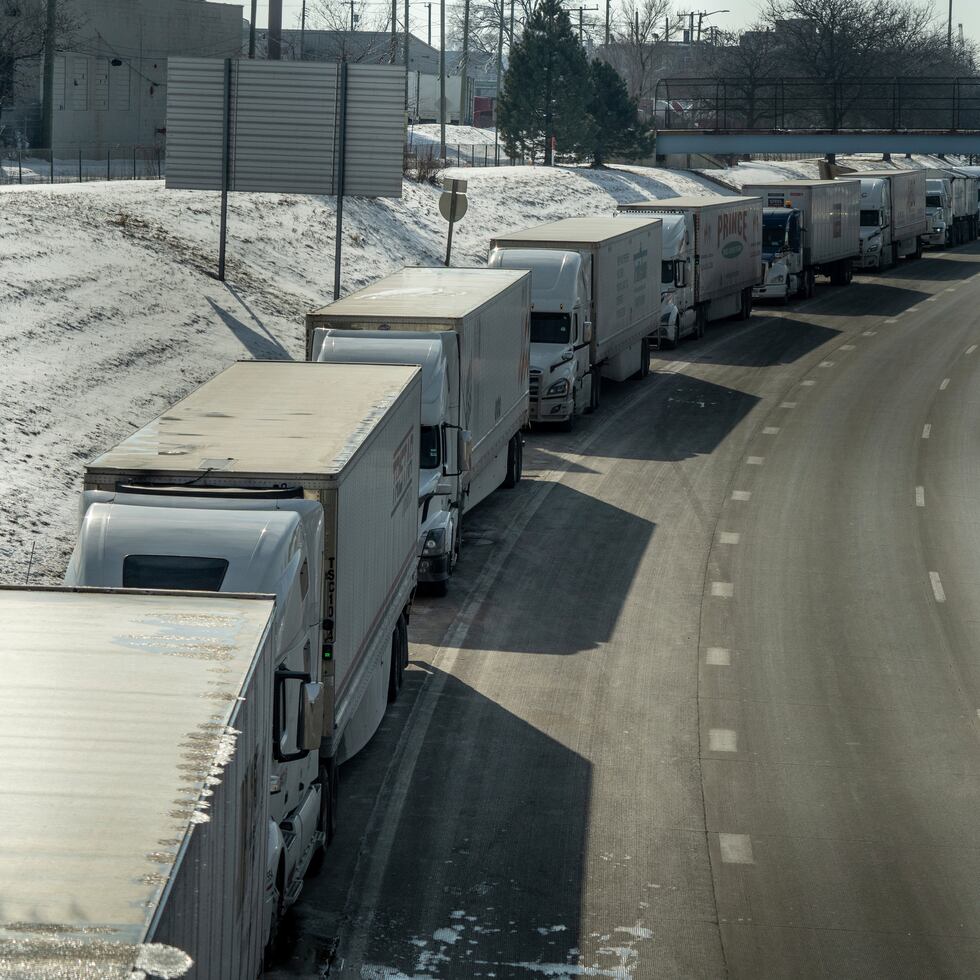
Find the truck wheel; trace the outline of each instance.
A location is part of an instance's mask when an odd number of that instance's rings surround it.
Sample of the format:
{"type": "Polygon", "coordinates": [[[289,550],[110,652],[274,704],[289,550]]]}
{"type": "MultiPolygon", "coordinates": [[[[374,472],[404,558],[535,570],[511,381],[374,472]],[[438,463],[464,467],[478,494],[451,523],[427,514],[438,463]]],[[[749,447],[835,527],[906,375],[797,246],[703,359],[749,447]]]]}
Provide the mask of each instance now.
{"type": "Polygon", "coordinates": [[[697,307],[694,333],[695,339],[700,339],[704,337],[706,332],[707,316],[704,305],[697,307]]]}
{"type": "Polygon", "coordinates": [[[391,659],[389,675],[388,696],[388,704],[393,703],[397,698],[403,684],[404,667],[402,663],[402,655],[399,630],[397,624],[392,634],[391,645],[391,659]]]}
{"type": "Polygon", "coordinates": [[[590,389],[590,400],[589,411],[594,413],[598,410],[601,400],[601,374],[599,368],[593,368],[590,373],[592,377],[590,389]]]}
{"type": "Polygon", "coordinates": [[[752,288],[750,287],[743,290],[741,307],[739,315],[739,320],[746,321],[751,318],[753,301],[752,292],[752,288]]]}
{"type": "Polygon", "coordinates": [[[502,485],[504,488],[511,489],[517,485],[521,478],[522,464],[523,438],[518,431],[508,443],[507,456],[507,466],[506,475],[502,485]]]}
{"type": "Polygon", "coordinates": [[[640,364],[637,372],[630,376],[630,380],[641,380],[649,375],[650,348],[648,338],[644,337],[641,341],[640,360],[640,364]]]}
{"type": "Polygon", "coordinates": [[[912,257],[915,259],[921,259],[923,252],[923,246],[921,238],[917,238],[916,243],[916,247],[912,257]]]}
{"type": "Polygon", "coordinates": [[[324,834],[323,844],[317,848],[312,857],[307,874],[314,876],[320,873],[325,862],[325,852],[336,836],[338,817],[339,770],[332,758],[319,766],[318,778],[321,790],[317,830],[324,834]]]}
{"type": "Polygon", "coordinates": [[[285,862],[281,857],[276,877],[276,888],[275,907],[273,911],[268,940],[263,953],[264,966],[266,970],[273,968],[279,949],[279,942],[283,917],[285,912],[285,862]]]}
{"type": "Polygon", "coordinates": [[[848,259],[844,261],[844,280],[843,284],[846,285],[850,284],[853,280],[853,265],[852,260],[848,259]]]}

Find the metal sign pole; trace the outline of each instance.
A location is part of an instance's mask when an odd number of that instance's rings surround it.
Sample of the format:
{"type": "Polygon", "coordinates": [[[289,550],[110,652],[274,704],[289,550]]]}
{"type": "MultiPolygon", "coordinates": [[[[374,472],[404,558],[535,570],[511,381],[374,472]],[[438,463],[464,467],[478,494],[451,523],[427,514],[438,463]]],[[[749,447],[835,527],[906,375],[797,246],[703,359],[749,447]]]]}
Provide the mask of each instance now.
{"type": "Polygon", "coordinates": [[[348,90],[348,64],[346,60],[340,63],[339,92],[338,159],[336,185],[337,202],[335,232],[335,260],[333,301],[340,299],[343,225],[343,208],[345,180],[346,130],[348,90]]]}
{"type": "Polygon", "coordinates": [[[227,234],[227,215],[230,169],[231,97],[231,82],[232,62],[231,58],[225,58],[224,96],[224,112],[222,168],[218,271],[217,278],[221,281],[225,281],[226,248],[227,234]]]}
{"type": "Polygon", "coordinates": [[[456,219],[457,195],[457,182],[454,180],[452,185],[449,224],[445,265],[448,269],[450,265],[450,261],[454,223],[456,219]]]}

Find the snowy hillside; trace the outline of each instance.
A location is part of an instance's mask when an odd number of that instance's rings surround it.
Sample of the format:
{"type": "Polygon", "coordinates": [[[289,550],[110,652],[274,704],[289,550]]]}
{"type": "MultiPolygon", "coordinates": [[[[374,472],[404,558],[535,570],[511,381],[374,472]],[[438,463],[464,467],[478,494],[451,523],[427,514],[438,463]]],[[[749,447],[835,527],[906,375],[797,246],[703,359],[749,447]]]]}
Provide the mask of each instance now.
{"type": "MultiPolygon", "coordinates": [[[[159,182],[0,187],[0,357],[0,490],[4,504],[0,528],[0,582],[23,583],[33,547],[31,582],[58,582],[70,552],[82,463],[162,411],[170,403],[237,358],[302,358],[304,312],[329,300],[333,277],[333,200],[286,195],[233,195],[230,202],[227,285],[216,281],[218,195],[168,190],[159,182]]],[[[641,168],[606,170],[510,167],[468,171],[470,208],[454,239],[454,265],[482,264],[491,234],[563,216],[609,212],[620,202],[716,188],[697,175],[641,168]]],[[[444,254],[446,227],[438,212],[438,189],[407,182],[400,200],[349,200],[345,207],[345,293],[406,264],[437,264],[444,254]]]]}

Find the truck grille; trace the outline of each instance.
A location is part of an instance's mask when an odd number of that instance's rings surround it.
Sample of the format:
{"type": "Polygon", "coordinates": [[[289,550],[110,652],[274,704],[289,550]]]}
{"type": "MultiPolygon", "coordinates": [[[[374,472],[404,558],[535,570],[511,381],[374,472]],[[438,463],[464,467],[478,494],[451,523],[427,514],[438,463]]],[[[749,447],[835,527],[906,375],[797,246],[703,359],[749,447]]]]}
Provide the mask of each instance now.
{"type": "Polygon", "coordinates": [[[529,386],[529,396],[532,400],[538,396],[541,372],[539,369],[533,369],[530,371],[529,386]]]}

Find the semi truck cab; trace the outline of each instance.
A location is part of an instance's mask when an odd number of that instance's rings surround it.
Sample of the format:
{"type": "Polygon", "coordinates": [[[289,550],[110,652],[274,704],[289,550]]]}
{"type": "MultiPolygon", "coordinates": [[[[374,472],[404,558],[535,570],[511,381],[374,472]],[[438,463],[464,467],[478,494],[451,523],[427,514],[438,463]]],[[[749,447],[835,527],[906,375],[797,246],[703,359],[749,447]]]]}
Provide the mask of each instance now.
{"type": "Polygon", "coordinates": [[[530,421],[568,423],[591,404],[590,346],[592,337],[590,284],[591,280],[590,257],[571,250],[528,249],[506,247],[491,249],[488,265],[492,268],[531,270],[530,359],[530,421]]]}
{"type": "Polygon", "coordinates": [[[887,181],[882,179],[861,178],[860,230],[860,253],[857,263],[860,267],[880,269],[891,264],[891,247],[889,186],[887,181]]]}
{"type": "Polygon", "coordinates": [[[653,337],[660,343],[675,346],[684,336],[697,332],[697,318],[693,305],[693,218],[688,214],[662,214],[662,228],[661,315],[659,326],[653,337]]]}
{"type": "Polygon", "coordinates": [[[926,212],[928,219],[928,231],[921,238],[925,245],[944,247],[950,244],[953,221],[951,186],[949,181],[941,178],[926,178],[926,212]]]}
{"type": "MultiPolygon", "coordinates": [[[[166,492],[132,492],[84,491],[81,502],[79,536],[65,576],[66,586],[263,594],[276,595],[273,632],[276,679],[269,831],[270,843],[266,887],[266,934],[268,939],[275,914],[298,899],[304,878],[317,851],[325,846],[325,829],[322,825],[322,782],[316,746],[301,743],[300,730],[307,720],[322,732],[323,699],[320,678],[320,599],[323,511],[319,502],[299,499],[250,499],[245,491],[240,499],[168,487],[166,492]]],[[[220,661],[223,651],[215,646],[212,656],[220,661]]]]}
{"type": "Polygon", "coordinates": [[[785,302],[792,296],[805,290],[803,243],[803,214],[796,208],[786,207],[780,208],[768,207],[763,209],[762,224],[762,254],[765,266],[765,281],[753,289],[753,298],[774,299],[785,302]]]}

